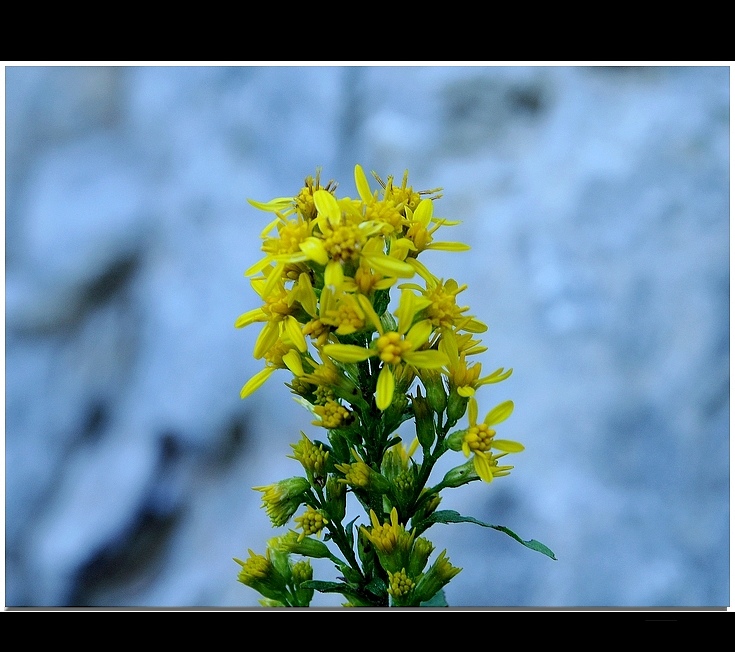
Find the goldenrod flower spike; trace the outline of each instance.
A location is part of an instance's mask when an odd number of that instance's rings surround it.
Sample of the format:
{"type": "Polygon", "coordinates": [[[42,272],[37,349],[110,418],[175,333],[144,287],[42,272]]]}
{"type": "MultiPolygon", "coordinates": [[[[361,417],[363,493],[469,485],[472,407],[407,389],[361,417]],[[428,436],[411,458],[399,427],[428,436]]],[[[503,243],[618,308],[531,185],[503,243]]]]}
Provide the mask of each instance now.
{"type": "MultiPolygon", "coordinates": [[[[240,561],[239,581],[260,593],[265,607],[309,606],[315,590],[342,594],[341,603],[353,607],[447,606],[442,588],[459,572],[443,551],[431,562],[434,545],[422,535],[435,523],[481,522],[439,507],[443,491],[508,475],[513,467],[499,464],[502,457],[525,450],[519,442],[496,438],[496,428],[513,414],[513,401],[499,402],[479,421],[477,390],[508,378],[513,370],[501,367],[483,377],[481,364],[467,361],[487,349],[476,336],[488,329],[457,297],[468,287],[453,278],[439,278],[420,258],[426,250],[457,252],[470,248],[465,243],[437,241],[437,230],[460,223],[436,216],[434,203],[441,197],[441,189],[414,191],[405,172],[400,183],[371,174],[380,186],[374,191],[361,165],[354,166],[355,197],[337,195],[337,182],[320,183],[320,172],[307,178],[294,197],[280,197],[267,202],[248,200],[253,207],[271,214],[260,234],[262,256],[244,272],[260,302],[235,318],[236,329],[260,324],[252,354],[265,365],[242,386],[241,397],[251,396],[279,369],[291,375],[286,384],[296,401],[310,412],[324,442],[302,433],[291,454],[304,474],[253,488],[262,492],[262,507],[276,529],[291,524],[289,531],[268,541],[265,556],[249,551],[248,560],[240,561]],[[448,451],[462,451],[467,460],[445,473],[438,485],[429,481],[438,461],[448,451]],[[310,558],[333,562],[337,582],[314,581],[310,558]],[[454,430],[466,413],[468,427],[454,430]],[[362,522],[352,512],[355,508],[364,510],[362,522]],[[411,421],[414,433],[405,432],[411,421]]],[[[506,528],[480,523],[511,534],[518,541],[555,559],[554,554],[536,541],[524,541],[506,528]]]]}

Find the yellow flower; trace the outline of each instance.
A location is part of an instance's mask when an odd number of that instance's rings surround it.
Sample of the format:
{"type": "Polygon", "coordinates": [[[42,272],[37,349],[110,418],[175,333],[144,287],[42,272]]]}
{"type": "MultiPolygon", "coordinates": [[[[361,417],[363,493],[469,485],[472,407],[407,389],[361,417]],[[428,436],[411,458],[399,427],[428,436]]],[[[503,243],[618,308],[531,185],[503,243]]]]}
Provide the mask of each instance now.
{"type": "Polygon", "coordinates": [[[349,424],[352,419],[352,413],[346,408],[338,402],[330,399],[326,401],[323,405],[317,405],[313,407],[313,411],[319,418],[319,420],[312,421],[312,425],[320,426],[329,429],[336,429],[345,425],[349,424]]]}
{"type": "Polygon", "coordinates": [[[394,314],[399,318],[397,331],[386,331],[368,299],[360,294],[357,298],[364,311],[379,333],[379,337],[372,341],[369,348],[344,344],[326,344],[322,350],[324,354],[340,362],[349,363],[364,361],[371,357],[379,357],[382,362],[376,385],[376,406],[381,410],[386,410],[392,402],[396,382],[393,369],[400,364],[407,364],[417,368],[438,369],[447,364],[449,360],[443,352],[431,349],[421,350],[429,341],[434,327],[428,319],[412,324],[415,314],[424,305],[410,290],[404,290],[401,295],[399,305],[394,314]]]}
{"type": "Polygon", "coordinates": [[[512,373],[513,369],[499,368],[487,376],[480,377],[482,366],[480,362],[468,366],[466,359],[466,353],[459,353],[457,338],[452,331],[445,331],[439,344],[439,350],[446,354],[449,361],[446,368],[450,388],[454,388],[460,396],[467,398],[474,396],[476,389],[482,385],[498,383],[508,378],[512,373]]]}
{"type": "Polygon", "coordinates": [[[497,460],[508,453],[522,452],[525,446],[517,442],[509,440],[498,440],[494,439],[496,432],[490,427],[505,421],[512,413],[514,406],[512,401],[505,401],[488,412],[483,422],[477,424],[478,410],[477,402],[473,397],[469,399],[468,410],[469,428],[456,434],[461,435],[460,441],[450,435],[448,442],[450,448],[456,449],[457,443],[461,443],[461,449],[467,458],[473,453],[473,462],[475,470],[482,480],[489,483],[497,476],[508,475],[513,466],[498,466],[497,460]],[[503,451],[500,455],[494,455],[490,453],[491,449],[503,451]]]}
{"type": "Polygon", "coordinates": [[[390,514],[390,522],[381,524],[378,519],[376,514],[371,508],[370,512],[371,528],[360,526],[363,533],[378,551],[388,554],[392,553],[400,546],[406,547],[409,537],[411,545],[413,542],[413,537],[407,533],[403,525],[399,523],[397,511],[394,506],[390,514]]]}
{"type": "Polygon", "coordinates": [[[407,575],[405,568],[395,573],[389,573],[389,584],[388,593],[392,596],[397,599],[403,598],[409,594],[415,586],[415,582],[407,575]]]}
{"type": "MultiPolygon", "coordinates": [[[[361,256],[377,271],[390,270],[394,275],[409,278],[414,275],[413,267],[383,253],[382,224],[378,222],[368,220],[354,221],[344,213],[339,201],[329,192],[322,190],[314,192],[314,199],[318,214],[317,223],[320,231],[302,241],[299,246],[307,259],[325,267],[324,276],[325,285],[341,286],[344,278],[343,264],[351,261],[356,265],[361,256]],[[377,246],[367,247],[367,241],[374,238],[378,239],[377,246]]],[[[350,199],[343,205],[349,207],[350,199]]],[[[361,219],[358,213],[357,220],[361,219]]]]}
{"type": "Polygon", "coordinates": [[[298,443],[289,445],[293,448],[294,455],[288,456],[300,462],[310,478],[314,479],[319,484],[323,484],[329,452],[325,450],[322,444],[316,445],[301,431],[302,438],[298,443]]]}
{"type": "Polygon", "coordinates": [[[479,333],[487,331],[487,325],[473,317],[464,314],[469,308],[468,306],[460,307],[457,303],[457,295],[467,288],[467,284],[460,286],[455,279],[442,280],[438,278],[429,272],[424,265],[415,259],[410,259],[416,270],[426,283],[426,287],[422,288],[415,284],[403,284],[398,287],[402,289],[414,289],[421,293],[429,303],[423,311],[435,327],[443,329],[453,328],[457,331],[463,330],[474,333],[479,333]]]}
{"type": "Polygon", "coordinates": [[[409,225],[404,237],[413,245],[413,249],[408,255],[415,257],[423,251],[428,249],[450,251],[466,251],[470,249],[469,245],[458,242],[433,242],[433,234],[443,225],[452,225],[458,223],[449,220],[433,218],[433,201],[429,199],[422,199],[414,211],[408,208],[406,209],[408,225],[409,225]]]}
{"type": "Polygon", "coordinates": [[[263,493],[262,506],[266,511],[274,527],[282,526],[291,518],[300,505],[304,503],[306,493],[310,487],[309,481],[302,477],[292,477],[270,485],[253,487],[253,489],[263,493]]]}
{"type": "Polygon", "coordinates": [[[324,527],[328,524],[328,520],[321,511],[315,509],[307,505],[307,510],[303,515],[295,517],[294,520],[297,524],[297,528],[303,529],[299,535],[298,540],[300,542],[307,536],[314,534],[319,535],[324,527]]]}
{"type": "Polygon", "coordinates": [[[261,359],[265,354],[276,342],[281,334],[281,325],[285,328],[285,332],[292,343],[302,352],[306,351],[306,342],[299,323],[293,315],[301,305],[294,300],[301,288],[300,284],[290,292],[286,290],[281,279],[276,279],[275,283],[271,282],[275,275],[275,268],[268,268],[267,275],[262,278],[251,280],[251,284],[264,302],[263,306],[240,315],[235,322],[235,328],[242,328],[257,322],[266,322],[256,341],[253,356],[261,359]]]}

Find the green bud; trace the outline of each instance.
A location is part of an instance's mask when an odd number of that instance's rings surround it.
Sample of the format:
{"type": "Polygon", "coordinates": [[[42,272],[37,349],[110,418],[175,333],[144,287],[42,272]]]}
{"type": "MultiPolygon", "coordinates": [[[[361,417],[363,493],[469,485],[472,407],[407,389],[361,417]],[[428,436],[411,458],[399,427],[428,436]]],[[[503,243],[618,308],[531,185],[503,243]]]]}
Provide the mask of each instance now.
{"type": "Polygon", "coordinates": [[[347,487],[345,483],[339,481],[334,475],[330,475],[327,480],[326,489],[327,502],[325,508],[330,518],[334,521],[339,523],[344,519],[346,511],[346,501],[347,487]]]}
{"type": "Polygon", "coordinates": [[[417,390],[417,396],[413,398],[412,402],[416,423],[416,432],[419,442],[424,449],[430,448],[434,441],[435,436],[434,413],[426,398],[421,395],[420,386],[417,390]]]}
{"type": "Polygon", "coordinates": [[[408,572],[411,577],[418,577],[423,571],[428,561],[428,559],[434,549],[434,545],[427,539],[423,537],[417,537],[414,543],[409,562],[408,572]]]}
{"type": "Polygon", "coordinates": [[[441,501],[441,497],[438,493],[434,493],[426,500],[422,502],[420,507],[416,511],[412,519],[412,523],[419,523],[427,519],[438,507],[441,501]]]}
{"type": "Polygon", "coordinates": [[[461,568],[452,566],[446,556],[446,550],[443,550],[436,560],[427,571],[419,580],[414,589],[414,596],[418,603],[427,602],[455,576],[461,571],[461,568]]]}
{"type": "Polygon", "coordinates": [[[455,388],[452,388],[447,401],[447,416],[449,420],[455,423],[463,417],[467,408],[468,398],[460,396],[457,392],[455,388]]]}
{"type": "Polygon", "coordinates": [[[432,410],[438,414],[442,413],[447,405],[447,396],[441,372],[437,370],[422,369],[420,375],[426,389],[426,396],[428,403],[432,410]]]}
{"type": "Polygon", "coordinates": [[[292,565],[292,578],[297,606],[304,607],[308,607],[313,597],[314,589],[302,587],[302,583],[309,581],[313,579],[313,568],[308,560],[301,560],[292,565]]]}
{"type": "Polygon", "coordinates": [[[309,481],[302,477],[293,477],[270,485],[253,487],[253,489],[263,492],[262,506],[266,511],[274,527],[278,527],[284,525],[304,502],[305,492],[310,489],[309,481]]]}
{"type": "Polygon", "coordinates": [[[286,534],[278,538],[275,548],[283,552],[300,555],[313,558],[330,558],[332,555],[327,545],[323,542],[315,538],[309,537],[303,537],[299,542],[299,535],[296,531],[291,531],[286,534]]]}
{"type": "Polygon", "coordinates": [[[475,469],[472,458],[465,463],[450,470],[446,474],[441,483],[442,486],[450,488],[456,488],[475,480],[479,480],[480,479],[475,469]]]}
{"type": "Polygon", "coordinates": [[[270,550],[267,556],[259,555],[249,550],[250,557],[246,560],[234,559],[241,567],[238,577],[238,581],[254,589],[267,598],[283,603],[287,603],[286,578],[278,572],[270,558],[270,550]]]}
{"type": "Polygon", "coordinates": [[[454,451],[458,451],[462,450],[462,446],[464,437],[467,432],[467,429],[461,429],[453,432],[449,434],[446,440],[446,444],[448,448],[454,451]]]}

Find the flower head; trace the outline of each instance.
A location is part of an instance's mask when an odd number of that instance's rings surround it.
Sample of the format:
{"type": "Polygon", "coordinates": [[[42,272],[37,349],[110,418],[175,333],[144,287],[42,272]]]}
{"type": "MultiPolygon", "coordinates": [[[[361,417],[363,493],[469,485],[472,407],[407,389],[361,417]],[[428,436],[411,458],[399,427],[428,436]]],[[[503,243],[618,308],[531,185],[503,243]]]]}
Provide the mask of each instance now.
{"type": "Polygon", "coordinates": [[[298,540],[302,540],[307,536],[314,534],[318,535],[327,524],[328,520],[322,512],[307,505],[307,511],[303,514],[294,518],[298,528],[303,529],[298,540]]]}
{"type": "Polygon", "coordinates": [[[434,329],[428,319],[414,323],[415,316],[424,305],[410,290],[404,290],[401,294],[399,305],[394,314],[399,318],[396,330],[386,330],[371,304],[364,296],[360,295],[358,299],[365,313],[378,332],[378,336],[367,348],[348,344],[328,344],[323,347],[323,353],[337,361],[347,363],[358,362],[373,357],[378,357],[382,362],[376,385],[376,406],[381,410],[386,410],[392,403],[396,382],[394,370],[400,365],[408,365],[420,369],[439,369],[448,362],[445,354],[427,345],[434,329]]]}
{"type": "Polygon", "coordinates": [[[304,503],[306,493],[310,487],[308,480],[302,477],[293,477],[270,485],[253,487],[254,490],[263,492],[262,506],[266,511],[274,527],[282,526],[292,517],[300,505],[304,503]]]}
{"type": "Polygon", "coordinates": [[[496,431],[490,427],[505,421],[511,414],[514,406],[512,401],[505,401],[488,412],[483,422],[477,424],[478,409],[477,402],[474,397],[469,399],[468,410],[469,427],[465,430],[459,431],[450,435],[447,441],[450,448],[454,450],[462,450],[467,458],[472,454],[475,471],[482,480],[489,483],[494,477],[508,475],[513,466],[498,466],[497,460],[509,453],[520,452],[524,450],[524,446],[516,441],[495,439],[496,431]],[[503,452],[497,455],[490,453],[492,448],[503,452]]]}

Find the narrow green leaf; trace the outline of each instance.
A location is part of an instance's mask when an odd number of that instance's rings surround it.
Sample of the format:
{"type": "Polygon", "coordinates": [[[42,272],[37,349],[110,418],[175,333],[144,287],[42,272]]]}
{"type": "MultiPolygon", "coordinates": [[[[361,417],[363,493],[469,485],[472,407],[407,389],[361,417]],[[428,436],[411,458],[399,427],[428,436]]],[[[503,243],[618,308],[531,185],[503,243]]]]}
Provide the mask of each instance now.
{"type": "Polygon", "coordinates": [[[301,583],[301,587],[315,590],[324,593],[337,593],[352,592],[349,585],[342,583],[317,580],[309,580],[301,583]]]}
{"type": "Polygon", "coordinates": [[[539,552],[549,557],[554,560],[557,560],[555,554],[545,545],[535,540],[524,540],[507,527],[489,524],[468,516],[464,516],[453,510],[438,510],[428,517],[424,523],[442,523],[446,524],[467,522],[494,529],[505,533],[529,549],[539,552]]]}

